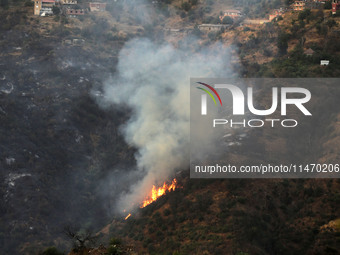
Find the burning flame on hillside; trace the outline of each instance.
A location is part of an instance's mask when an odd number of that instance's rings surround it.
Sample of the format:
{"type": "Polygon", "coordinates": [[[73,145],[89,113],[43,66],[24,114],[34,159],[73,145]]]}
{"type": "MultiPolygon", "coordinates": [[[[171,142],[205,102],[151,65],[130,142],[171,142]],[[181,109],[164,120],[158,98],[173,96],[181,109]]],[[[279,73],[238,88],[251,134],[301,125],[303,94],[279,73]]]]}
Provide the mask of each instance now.
{"type": "Polygon", "coordinates": [[[175,178],[169,185],[164,182],[163,186],[158,188],[154,187],[156,186],[154,184],[153,187],[148,198],[145,199],[142,203],[140,207],[143,208],[157,200],[159,197],[163,196],[166,192],[167,191],[174,191],[176,187],[177,183],[177,181],[175,178]]]}
{"type": "MultiPolygon", "coordinates": [[[[166,182],[164,182],[163,186],[162,186],[158,188],[154,185],[153,186],[149,196],[141,203],[140,208],[143,208],[157,200],[158,198],[162,196],[168,191],[173,191],[176,189],[177,181],[176,179],[172,179],[174,180],[170,183],[172,184],[166,184],[166,182]]],[[[131,213],[129,213],[125,218],[126,221],[131,215],[131,213]]],[[[125,210],[124,211],[125,213],[125,210]]]]}

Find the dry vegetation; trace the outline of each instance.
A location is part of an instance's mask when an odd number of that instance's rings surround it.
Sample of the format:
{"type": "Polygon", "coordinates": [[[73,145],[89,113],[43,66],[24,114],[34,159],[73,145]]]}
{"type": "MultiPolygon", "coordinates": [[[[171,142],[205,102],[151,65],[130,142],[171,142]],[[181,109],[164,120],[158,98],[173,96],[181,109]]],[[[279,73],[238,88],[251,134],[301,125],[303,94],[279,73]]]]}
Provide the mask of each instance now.
{"type": "MultiPolygon", "coordinates": [[[[11,166],[0,163],[6,173],[14,169],[29,168],[40,175],[38,180],[23,179],[23,184],[27,184],[33,190],[19,191],[19,195],[28,194],[32,203],[23,204],[18,199],[0,206],[0,244],[5,254],[34,254],[43,247],[54,246],[67,248],[65,237],[60,235],[60,226],[70,221],[89,226],[104,226],[109,220],[97,197],[89,191],[97,188],[96,183],[119,162],[133,163],[134,149],[127,146],[119,134],[119,125],[124,122],[128,113],[114,110],[108,113],[99,108],[88,94],[93,89],[97,89],[102,77],[115,70],[119,50],[128,39],[138,36],[150,37],[160,41],[167,40],[177,46],[187,33],[174,34],[164,33],[164,28],[189,28],[189,35],[198,37],[200,45],[211,45],[217,42],[233,46],[235,56],[243,66],[238,70],[240,77],[336,77],[340,75],[339,48],[340,42],[336,32],[339,28],[340,17],[329,17],[329,11],[324,11],[322,20],[320,13],[312,11],[309,22],[305,19],[300,22],[298,13],[287,13],[282,20],[257,27],[233,26],[226,30],[208,34],[200,33],[194,27],[209,17],[217,18],[221,10],[231,7],[235,1],[203,1],[187,11],[183,10],[182,1],[178,0],[169,5],[161,3],[153,15],[155,19],[149,24],[142,24],[135,18],[133,10],[115,8],[104,13],[92,14],[80,19],[53,16],[43,18],[33,16],[31,7],[23,7],[23,3],[0,10],[1,50],[0,63],[7,63],[0,70],[6,74],[7,79],[15,81],[16,91],[7,97],[1,94],[1,110],[5,110],[7,115],[0,114],[2,144],[12,144],[11,138],[20,139],[10,150],[21,150],[22,144],[41,155],[39,160],[32,155],[17,156],[23,160],[11,166]],[[84,46],[64,45],[64,39],[85,39],[84,46]],[[316,51],[314,57],[307,57],[302,53],[305,48],[312,48],[316,51]],[[320,67],[319,60],[328,57],[332,64],[327,67],[320,67]],[[83,136],[81,147],[73,142],[77,133],[83,136]],[[27,106],[33,104],[34,111],[30,112],[27,106]],[[74,171],[80,171],[79,178],[75,178],[74,171]],[[75,186],[78,192],[69,197],[75,186]],[[23,113],[31,119],[28,125],[23,113]],[[60,202],[59,194],[66,200],[60,202]],[[73,162],[82,162],[79,166],[73,162]],[[333,25],[328,20],[336,21],[333,25]],[[27,229],[32,225],[34,230],[27,229]]],[[[340,184],[338,180],[190,180],[186,173],[180,176],[180,189],[170,193],[138,212],[126,221],[118,217],[100,233],[106,246],[69,254],[102,254],[109,250],[113,254],[339,254],[339,240],[340,184]],[[122,243],[116,240],[108,241],[113,236],[123,239],[122,243]]],[[[339,162],[340,140],[340,119],[338,102],[329,100],[324,106],[333,113],[324,117],[327,124],[311,126],[315,123],[301,127],[299,133],[286,136],[270,129],[255,133],[242,147],[236,148],[223,160],[234,164],[253,160],[257,162],[266,161],[269,157],[272,161],[311,160],[305,154],[313,156],[317,162],[339,162]],[[313,131],[314,135],[308,146],[302,140],[313,131]]],[[[318,99],[327,99],[331,92],[321,88],[318,99]]],[[[323,109],[318,110],[316,101],[313,110],[321,119],[323,109]]],[[[5,194],[6,187],[1,187],[1,195],[5,194]]],[[[271,102],[262,102],[265,106],[271,102]]]]}

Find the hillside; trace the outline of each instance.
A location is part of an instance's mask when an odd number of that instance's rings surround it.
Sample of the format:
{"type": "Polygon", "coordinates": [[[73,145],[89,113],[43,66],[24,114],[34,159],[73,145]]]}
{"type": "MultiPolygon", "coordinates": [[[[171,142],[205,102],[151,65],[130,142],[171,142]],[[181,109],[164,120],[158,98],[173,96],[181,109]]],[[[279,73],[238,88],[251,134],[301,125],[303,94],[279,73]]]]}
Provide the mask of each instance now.
{"type": "Polygon", "coordinates": [[[221,180],[211,181],[187,180],[182,188],[170,193],[166,196],[148,207],[141,210],[139,214],[131,217],[124,223],[113,222],[111,229],[111,236],[124,236],[124,243],[133,244],[138,254],[172,254],[176,251],[180,254],[321,254],[338,254],[339,248],[338,236],[339,230],[327,226],[338,217],[339,207],[339,182],[335,180],[221,180]]]}
{"type": "MultiPolygon", "coordinates": [[[[70,248],[66,237],[63,233],[63,228],[69,224],[99,226],[106,223],[109,219],[104,205],[100,202],[96,188],[98,181],[118,162],[132,162],[133,149],[127,147],[118,133],[118,127],[129,114],[118,109],[103,111],[94,100],[102,78],[113,70],[117,61],[117,52],[126,39],[119,36],[113,41],[105,40],[105,35],[82,36],[86,32],[71,20],[55,21],[55,17],[42,18],[33,16],[31,7],[25,7],[19,2],[17,6],[13,6],[6,10],[1,9],[0,20],[1,35],[0,46],[0,80],[1,158],[0,162],[1,172],[0,240],[1,254],[36,254],[44,247],[54,245],[66,250],[70,248]],[[65,39],[76,39],[84,38],[86,44],[82,46],[65,44],[65,39]],[[83,210],[87,207],[93,208],[89,210],[83,210]]],[[[85,28],[97,30],[103,25],[88,21],[93,25],[85,28]]]]}
{"type": "MultiPolygon", "coordinates": [[[[145,208],[136,209],[127,220],[116,212],[116,201],[139,176],[129,180],[124,174],[134,174],[137,150],[123,138],[122,129],[135,112],[127,107],[115,105],[102,105],[103,84],[116,73],[122,47],[132,39],[145,37],[159,44],[171,43],[175,49],[184,48],[189,54],[219,44],[230,47],[232,57],[231,70],[237,77],[338,77],[340,73],[340,40],[338,34],[340,17],[330,15],[328,10],[305,13],[287,12],[282,19],[255,26],[234,23],[225,29],[214,32],[199,31],[198,25],[205,23],[219,23],[218,17],[222,9],[235,8],[243,11],[252,19],[266,18],[272,9],[287,5],[282,1],[162,1],[137,3],[137,1],[107,1],[106,12],[90,13],[78,19],[59,15],[44,17],[34,16],[30,1],[8,1],[1,1],[0,14],[0,146],[0,246],[1,254],[48,254],[46,248],[55,247],[67,254],[72,250],[72,238],[66,228],[82,235],[89,231],[91,238],[97,235],[96,243],[86,243],[87,248],[82,251],[73,250],[70,254],[103,254],[108,250],[114,254],[339,254],[340,183],[337,179],[261,180],[246,179],[216,180],[194,180],[189,178],[188,168],[177,171],[178,187],[145,208]],[[330,66],[319,66],[322,59],[330,60],[330,66]],[[313,56],[307,56],[303,51],[313,49],[313,56]]],[[[227,162],[266,162],[267,158],[287,162],[339,162],[340,116],[337,100],[329,98],[339,92],[320,87],[312,108],[322,121],[318,124],[308,122],[297,133],[284,134],[282,138],[272,129],[251,133],[240,146],[234,146],[223,160],[227,162]],[[321,108],[316,104],[322,100],[327,101],[321,108]],[[327,115],[321,114],[325,109],[330,111],[327,115]],[[304,142],[308,136],[309,146],[304,142]]],[[[79,5],[86,5],[87,1],[79,1],[79,5]]]]}

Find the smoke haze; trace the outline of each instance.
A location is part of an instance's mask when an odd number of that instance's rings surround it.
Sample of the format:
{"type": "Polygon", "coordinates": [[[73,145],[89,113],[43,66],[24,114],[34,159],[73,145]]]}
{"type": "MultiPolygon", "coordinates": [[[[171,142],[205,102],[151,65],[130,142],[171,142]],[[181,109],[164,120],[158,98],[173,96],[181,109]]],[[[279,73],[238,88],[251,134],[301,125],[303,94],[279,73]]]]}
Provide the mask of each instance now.
{"type": "MultiPolygon", "coordinates": [[[[209,48],[201,48],[193,43],[195,41],[192,37],[182,48],[176,48],[166,43],[159,45],[147,39],[134,39],[127,43],[120,53],[117,71],[112,78],[105,82],[104,89],[104,101],[99,102],[103,105],[115,105],[115,107],[126,106],[132,109],[132,115],[128,122],[123,126],[121,130],[128,144],[135,147],[138,151],[135,155],[137,166],[136,175],[143,176],[137,183],[131,186],[129,192],[122,194],[116,207],[119,211],[131,210],[139,205],[146,197],[154,184],[158,185],[172,177],[176,171],[189,169],[189,137],[190,103],[189,95],[190,87],[190,77],[230,77],[231,73],[229,66],[230,56],[230,50],[219,44],[213,46],[209,48]],[[196,48],[194,53],[192,48],[196,48]]],[[[202,144],[205,151],[212,149],[208,144],[202,144]]],[[[204,141],[212,140],[208,138],[204,141]]]]}

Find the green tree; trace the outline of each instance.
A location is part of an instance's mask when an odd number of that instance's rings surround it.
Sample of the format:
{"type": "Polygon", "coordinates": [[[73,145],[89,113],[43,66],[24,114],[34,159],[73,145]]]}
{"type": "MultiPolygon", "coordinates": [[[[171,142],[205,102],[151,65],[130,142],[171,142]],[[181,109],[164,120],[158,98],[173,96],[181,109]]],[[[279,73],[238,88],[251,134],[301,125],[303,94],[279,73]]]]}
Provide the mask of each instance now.
{"type": "Polygon", "coordinates": [[[188,2],[183,2],[182,5],[182,9],[186,11],[189,11],[191,8],[191,4],[188,2]]]}
{"type": "Polygon", "coordinates": [[[193,32],[194,35],[198,37],[199,37],[203,34],[202,33],[198,27],[199,26],[195,25],[193,32]]]}
{"type": "Polygon", "coordinates": [[[110,243],[110,245],[108,249],[107,250],[107,254],[110,255],[116,255],[123,254],[122,243],[123,242],[119,239],[115,238],[111,238],[110,243]]]}
{"type": "Polygon", "coordinates": [[[331,1],[326,1],[324,5],[324,9],[332,9],[332,5],[331,1]]]}
{"type": "Polygon", "coordinates": [[[9,1],[7,0],[0,0],[0,6],[4,8],[8,7],[9,3],[9,1]]]}
{"type": "Polygon", "coordinates": [[[285,0],[285,4],[288,6],[294,1],[291,0],[285,0]]]}
{"type": "Polygon", "coordinates": [[[307,19],[309,18],[311,14],[311,10],[310,9],[306,9],[302,11],[301,11],[298,16],[298,19],[301,20],[307,19]]]}
{"type": "Polygon", "coordinates": [[[289,35],[286,33],[280,33],[278,37],[277,46],[279,50],[279,52],[281,55],[285,55],[287,52],[288,47],[288,43],[289,35]]]}
{"type": "Polygon", "coordinates": [[[48,248],[39,255],[63,255],[65,254],[61,252],[55,247],[50,247],[48,248]]]}
{"type": "Polygon", "coordinates": [[[222,23],[225,24],[233,24],[233,19],[231,17],[227,16],[223,18],[222,23]]]}
{"type": "Polygon", "coordinates": [[[60,14],[60,8],[59,8],[55,6],[53,6],[52,10],[54,15],[56,15],[60,14]]]}
{"type": "Polygon", "coordinates": [[[316,20],[317,18],[322,21],[324,18],[324,13],[322,9],[320,9],[316,12],[315,16],[316,20]]]}
{"type": "Polygon", "coordinates": [[[208,38],[211,40],[215,40],[216,38],[216,33],[214,32],[209,32],[208,34],[208,38]]]}
{"type": "Polygon", "coordinates": [[[300,28],[304,28],[305,26],[305,22],[302,20],[300,20],[299,23],[300,28]]]}
{"type": "Polygon", "coordinates": [[[77,231],[74,227],[70,226],[66,226],[64,230],[65,234],[72,240],[74,249],[76,251],[83,251],[84,249],[92,247],[95,243],[98,238],[98,236],[97,236],[90,230],[77,231]]]}
{"type": "Polygon", "coordinates": [[[27,0],[24,5],[26,7],[33,7],[34,6],[34,2],[30,0],[27,0]]]}
{"type": "Polygon", "coordinates": [[[316,26],[317,32],[321,35],[326,36],[328,32],[328,30],[327,26],[323,24],[321,25],[322,24],[317,24],[316,26]]]}
{"type": "Polygon", "coordinates": [[[336,21],[333,19],[329,19],[326,24],[329,28],[333,28],[332,27],[337,25],[336,21]]]}

